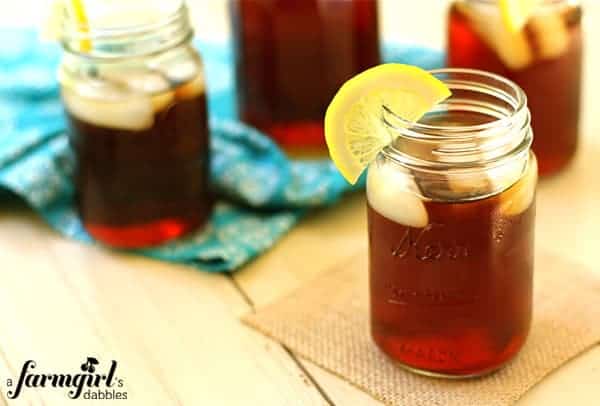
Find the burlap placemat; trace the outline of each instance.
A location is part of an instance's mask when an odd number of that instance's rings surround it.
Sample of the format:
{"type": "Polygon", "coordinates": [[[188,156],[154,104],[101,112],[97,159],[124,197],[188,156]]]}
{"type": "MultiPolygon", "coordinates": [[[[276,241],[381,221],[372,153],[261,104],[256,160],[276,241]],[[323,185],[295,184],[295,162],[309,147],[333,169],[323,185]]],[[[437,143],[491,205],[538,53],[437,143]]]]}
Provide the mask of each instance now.
{"type": "Polygon", "coordinates": [[[572,358],[600,341],[600,279],[588,270],[552,255],[542,254],[536,256],[534,308],[534,320],[528,341],[519,356],[505,368],[494,374],[478,379],[456,381],[421,377],[405,371],[393,363],[375,347],[370,338],[368,325],[367,278],[367,253],[361,253],[352,260],[326,273],[288,297],[245,317],[245,322],[284,344],[293,351],[348,381],[386,404],[406,406],[504,406],[512,404],[545,376],[572,358]]]}

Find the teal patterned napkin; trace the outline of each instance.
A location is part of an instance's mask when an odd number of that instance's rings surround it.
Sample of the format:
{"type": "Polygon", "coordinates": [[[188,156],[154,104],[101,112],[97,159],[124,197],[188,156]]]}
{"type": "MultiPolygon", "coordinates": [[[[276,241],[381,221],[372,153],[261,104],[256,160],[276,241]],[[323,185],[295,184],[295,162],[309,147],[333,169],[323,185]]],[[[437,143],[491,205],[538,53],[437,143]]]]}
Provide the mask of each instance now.
{"type": "MultiPolygon", "coordinates": [[[[232,47],[224,43],[197,43],[205,60],[211,121],[212,182],[220,198],[207,229],[156,248],[135,251],[156,259],[192,265],[206,271],[233,271],[269,248],[300,219],[307,209],[334,204],[345,191],[351,189],[328,160],[308,161],[294,161],[287,158],[271,140],[256,130],[241,123],[236,118],[232,47]]],[[[83,242],[93,242],[80,223],[73,206],[73,188],[70,180],[73,169],[73,160],[64,131],[65,123],[55,75],[61,52],[55,45],[39,43],[36,32],[21,30],[0,30],[0,200],[2,188],[22,197],[53,227],[64,235],[83,242]]],[[[385,59],[434,68],[443,65],[443,55],[437,52],[406,46],[385,48],[385,59]]]]}

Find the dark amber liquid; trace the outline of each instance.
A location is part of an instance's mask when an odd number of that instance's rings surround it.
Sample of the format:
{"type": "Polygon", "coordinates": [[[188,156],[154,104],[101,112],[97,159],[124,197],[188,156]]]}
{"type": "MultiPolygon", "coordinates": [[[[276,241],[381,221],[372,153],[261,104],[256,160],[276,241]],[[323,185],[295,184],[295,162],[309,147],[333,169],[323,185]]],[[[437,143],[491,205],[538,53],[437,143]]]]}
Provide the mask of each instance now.
{"type": "Polygon", "coordinates": [[[323,118],[327,107],[338,88],[347,80],[356,74],[380,62],[377,4],[377,0],[231,0],[237,46],[237,73],[240,114],[243,120],[272,136],[278,143],[291,152],[324,151],[323,118]]]}
{"type": "Polygon", "coordinates": [[[424,228],[412,228],[396,223],[368,206],[369,238],[371,317],[372,336],[379,347],[391,357],[412,368],[444,375],[466,376],[483,374],[498,368],[515,356],[524,343],[528,334],[532,309],[532,286],[534,223],[534,204],[516,216],[504,216],[499,210],[500,196],[495,196],[481,200],[463,203],[441,202],[426,202],[425,206],[429,215],[429,224],[424,228]]]}
{"type": "MultiPolygon", "coordinates": [[[[528,96],[528,105],[531,112],[534,135],[533,149],[537,156],[540,175],[550,175],[556,173],[570,162],[576,152],[579,128],[582,58],[581,9],[573,7],[565,12],[563,16],[567,24],[570,38],[568,48],[565,53],[555,59],[545,60],[537,59],[537,50],[533,46],[534,60],[532,64],[522,70],[512,70],[505,66],[496,53],[479,36],[465,17],[455,5],[450,12],[448,38],[448,65],[454,67],[481,69],[499,74],[512,80],[522,87],[528,96]]],[[[535,45],[527,26],[525,27],[531,44],[535,45]]]]}
{"type": "Polygon", "coordinates": [[[81,120],[69,113],[71,143],[78,162],[75,178],[78,209],[85,228],[96,239],[114,247],[132,248],[155,245],[180,236],[203,225],[209,217],[212,205],[212,199],[209,188],[209,137],[205,96],[201,93],[191,98],[177,99],[169,106],[155,114],[153,126],[144,130],[134,131],[97,126],[81,120]]]}

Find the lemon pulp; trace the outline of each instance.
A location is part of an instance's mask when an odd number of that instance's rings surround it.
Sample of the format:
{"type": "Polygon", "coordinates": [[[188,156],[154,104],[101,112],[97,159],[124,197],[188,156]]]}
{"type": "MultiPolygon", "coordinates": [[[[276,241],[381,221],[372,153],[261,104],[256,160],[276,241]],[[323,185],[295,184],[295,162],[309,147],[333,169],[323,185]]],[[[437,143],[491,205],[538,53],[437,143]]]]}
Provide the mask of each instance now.
{"type": "Polygon", "coordinates": [[[393,140],[392,134],[388,131],[382,119],[384,106],[403,119],[410,122],[416,122],[436,105],[450,96],[451,92],[445,84],[426,71],[414,66],[399,64],[383,64],[362,72],[345,83],[339,90],[328,107],[325,117],[325,136],[330,155],[334,163],[348,182],[354,184],[367,166],[385,146],[389,145],[393,140]]]}

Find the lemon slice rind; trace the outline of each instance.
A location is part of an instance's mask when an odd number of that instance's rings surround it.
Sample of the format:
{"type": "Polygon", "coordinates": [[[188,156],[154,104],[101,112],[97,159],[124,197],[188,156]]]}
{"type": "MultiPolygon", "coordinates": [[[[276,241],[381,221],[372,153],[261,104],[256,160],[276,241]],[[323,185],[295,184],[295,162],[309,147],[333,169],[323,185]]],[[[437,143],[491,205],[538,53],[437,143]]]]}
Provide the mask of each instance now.
{"type": "Polygon", "coordinates": [[[499,5],[503,21],[506,26],[510,31],[515,32],[521,31],[528,21],[530,17],[541,2],[540,0],[499,0],[499,5]]]}
{"type": "Polygon", "coordinates": [[[382,121],[383,106],[387,107],[402,119],[411,122],[417,121],[437,104],[451,95],[450,91],[444,83],[426,71],[414,66],[398,64],[384,64],[367,70],[346,82],[339,90],[328,107],[325,117],[325,133],[330,155],[335,165],[348,182],[354,184],[367,166],[383,148],[392,142],[393,136],[382,121]]]}

